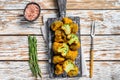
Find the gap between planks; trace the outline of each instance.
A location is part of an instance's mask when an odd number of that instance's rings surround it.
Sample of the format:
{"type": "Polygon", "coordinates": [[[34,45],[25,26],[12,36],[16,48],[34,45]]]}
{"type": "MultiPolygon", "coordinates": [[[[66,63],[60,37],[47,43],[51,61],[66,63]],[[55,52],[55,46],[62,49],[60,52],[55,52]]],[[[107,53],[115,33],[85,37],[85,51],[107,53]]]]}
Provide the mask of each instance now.
{"type": "MultiPolygon", "coordinates": [[[[28,62],[30,60],[0,60],[0,62],[28,62]]],[[[120,62],[120,60],[94,60],[94,62],[120,62]]],[[[40,62],[48,62],[48,60],[37,60],[40,62]]],[[[90,60],[86,60],[86,62],[90,62],[90,60]]]]}
{"type": "MultiPolygon", "coordinates": [[[[0,36],[29,36],[27,35],[36,36],[43,36],[43,34],[0,34],[0,36]]],[[[120,34],[95,34],[95,36],[120,36],[120,34]]],[[[82,34],[79,36],[90,36],[90,34],[82,34]]]]}
{"type": "MultiPolygon", "coordinates": [[[[69,10],[120,10],[120,9],[66,9],[66,11],[69,10]]],[[[6,10],[8,11],[17,10],[25,10],[23,9],[0,9],[0,11],[5,11],[3,10],[7,11],[6,10]]],[[[58,9],[40,9],[43,11],[49,10],[53,10],[58,11],[58,9]]]]}

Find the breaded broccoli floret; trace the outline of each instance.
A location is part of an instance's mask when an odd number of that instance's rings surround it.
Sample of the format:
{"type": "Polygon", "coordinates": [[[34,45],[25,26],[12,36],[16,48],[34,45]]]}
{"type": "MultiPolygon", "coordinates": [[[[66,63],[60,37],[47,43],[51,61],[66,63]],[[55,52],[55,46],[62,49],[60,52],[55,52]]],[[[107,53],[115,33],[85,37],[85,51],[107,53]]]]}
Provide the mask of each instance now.
{"type": "Polygon", "coordinates": [[[68,76],[72,77],[73,76],[77,76],[78,74],[78,67],[74,64],[72,60],[66,60],[65,62],[64,60],[63,67],[64,71],[66,72],[68,76]]]}
{"type": "Polygon", "coordinates": [[[74,34],[71,34],[66,37],[69,39],[68,44],[70,45],[74,43],[78,43],[79,41],[79,40],[78,36],[74,34]]]}
{"type": "Polygon", "coordinates": [[[71,29],[69,24],[65,24],[60,28],[66,33],[64,34],[69,35],[71,33],[71,29]]]}
{"type": "Polygon", "coordinates": [[[60,30],[56,30],[55,32],[55,36],[61,36],[61,35],[63,31],[59,29],[60,30]]]}
{"type": "Polygon", "coordinates": [[[61,53],[62,56],[66,56],[69,50],[69,46],[65,43],[62,43],[62,46],[58,48],[58,53],[61,53]]]}
{"type": "Polygon", "coordinates": [[[76,43],[75,45],[75,43],[70,45],[70,49],[74,51],[78,50],[80,47],[80,42],[76,43]]]}
{"type": "Polygon", "coordinates": [[[74,69],[74,66],[73,61],[69,60],[66,60],[63,64],[63,68],[68,74],[69,71],[74,69]]]}
{"type": "Polygon", "coordinates": [[[53,63],[55,64],[63,62],[63,61],[66,59],[58,55],[56,56],[54,56],[53,59],[53,63]]]}
{"type": "Polygon", "coordinates": [[[66,37],[65,33],[61,30],[56,30],[55,33],[55,40],[54,38],[55,42],[66,42],[66,37]]]}
{"type": "Polygon", "coordinates": [[[68,53],[69,50],[69,46],[65,43],[62,43],[54,42],[53,45],[53,50],[55,54],[59,54],[63,56],[63,57],[67,55],[66,54],[68,53]]]}
{"type": "Polygon", "coordinates": [[[71,33],[76,34],[78,31],[78,24],[74,23],[72,23],[71,25],[70,23],[71,33]]]}
{"type": "Polygon", "coordinates": [[[68,18],[69,17],[65,17],[61,20],[65,23],[63,24],[69,24],[73,22],[72,19],[68,18]]]}
{"type": "Polygon", "coordinates": [[[70,59],[74,61],[78,55],[78,51],[76,50],[77,51],[72,51],[70,49],[65,58],[70,59]]]}
{"type": "Polygon", "coordinates": [[[79,70],[77,66],[74,68],[75,69],[68,72],[68,76],[72,77],[73,76],[77,76],[79,71],[79,70]]]}
{"type": "Polygon", "coordinates": [[[55,66],[55,74],[58,75],[62,74],[64,71],[62,65],[58,64],[55,66]]]}
{"type": "Polygon", "coordinates": [[[60,28],[63,24],[63,22],[61,21],[56,21],[51,24],[51,29],[54,31],[60,28]]]}
{"type": "Polygon", "coordinates": [[[57,42],[54,42],[52,48],[55,54],[59,53],[58,52],[58,48],[62,46],[63,45],[57,42]]]}

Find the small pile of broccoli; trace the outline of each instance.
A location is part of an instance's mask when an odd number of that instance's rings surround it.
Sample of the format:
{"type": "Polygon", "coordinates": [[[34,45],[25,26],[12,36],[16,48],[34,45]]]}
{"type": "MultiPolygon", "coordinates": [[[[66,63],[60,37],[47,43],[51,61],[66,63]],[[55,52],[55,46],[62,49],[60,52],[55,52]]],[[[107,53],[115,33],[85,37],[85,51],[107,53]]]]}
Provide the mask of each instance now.
{"type": "Polygon", "coordinates": [[[80,47],[80,42],[78,36],[76,34],[78,31],[78,24],[77,24],[72,21],[73,20],[67,17],[66,17],[62,19],[62,21],[59,20],[52,23],[51,28],[54,32],[55,34],[54,42],[52,47],[54,54],[52,63],[53,62],[55,65],[55,74],[57,75],[64,74],[62,73],[66,72],[68,76],[72,77],[73,76],[77,76],[79,71],[78,67],[74,64],[74,62],[76,58],[78,55],[78,50],[80,47]]]}

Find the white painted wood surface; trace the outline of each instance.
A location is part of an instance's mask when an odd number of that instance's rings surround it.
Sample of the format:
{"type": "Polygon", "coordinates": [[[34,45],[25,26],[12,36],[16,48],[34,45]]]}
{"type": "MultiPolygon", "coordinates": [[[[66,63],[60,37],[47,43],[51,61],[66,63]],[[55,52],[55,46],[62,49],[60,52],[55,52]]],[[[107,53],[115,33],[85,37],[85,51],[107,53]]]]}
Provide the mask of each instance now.
{"type": "MultiPolygon", "coordinates": [[[[28,60],[28,41],[27,36],[0,36],[0,60],[28,60]]],[[[120,44],[120,36],[96,36],[94,39],[94,52],[95,52],[94,54],[95,58],[93,59],[98,60],[120,60],[120,45],[117,44],[120,44]]],[[[45,45],[47,45],[44,41],[43,36],[37,36],[38,44],[38,56],[39,60],[48,60],[47,46],[45,45]]],[[[90,43],[90,36],[81,36],[82,53],[86,55],[85,56],[86,60],[89,60],[90,43]]]]}
{"type": "MultiPolygon", "coordinates": [[[[46,44],[43,38],[40,28],[41,27],[43,26],[42,17],[46,15],[47,14],[56,14],[57,12],[57,8],[55,2],[55,0],[34,0],[39,3],[42,9],[40,17],[34,23],[30,23],[23,21],[23,16],[19,16],[23,14],[23,10],[26,4],[30,2],[32,0],[0,0],[0,80],[35,80],[30,71],[28,63],[28,46],[27,35],[31,34],[36,35],[38,36],[36,36],[38,40],[38,51],[39,65],[42,71],[43,75],[43,80],[54,80],[49,78],[48,73],[48,56],[46,44]]],[[[87,78],[89,77],[84,77],[79,79],[73,78],[75,79],[53,79],[56,80],[120,80],[120,28],[120,0],[67,0],[67,14],[75,15],[80,17],[81,29],[81,34],[82,34],[81,38],[82,44],[81,42],[82,48],[82,53],[85,54],[85,59],[87,60],[88,72],[89,70],[89,62],[90,38],[89,33],[90,35],[90,29],[91,21],[93,20],[97,20],[96,27],[96,35],[94,41],[94,58],[95,62],[94,67],[94,77],[91,79],[87,78]]]]}
{"type": "MultiPolygon", "coordinates": [[[[118,0],[67,0],[67,9],[119,9],[120,7],[120,1],[118,0]]],[[[31,1],[32,0],[7,0],[9,1],[4,0],[0,0],[0,9],[24,9],[25,5],[31,1]]],[[[55,0],[33,0],[40,4],[42,9],[56,9],[56,4],[55,0]]]]}
{"type": "MultiPolygon", "coordinates": [[[[120,15],[120,10],[67,10],[67,14],[71,14],[72,17],[72,15],[76,16],[75,15],[80,17],[81,29],[81,34],[90,34],[90,30],[91,22],[92,20],[96,20],[96,34],[120,34],[120,17],[119,19],[120,15]]],[[[39,19],[33,23],[29,23],[24,21],[21,20],[23,20],[23,16],[18,16],[23,14],[23,10],[11,10],[9,11],[5,10],[1,10],[0,13],[0,27],[1,25],[0,30],[0,34],[41,34],[41,32],[40,27],[43,26],[42,16],[45,16],[47,14],[56,14],[56,11],[54,10],[44,10],[42,11],[39,19]]]]}
{"type": "MultiPolygon", "coordinates": [[[[0,62],[0,73],[3,73],[1,74],[0,75],[0,79],[3,80],[35,80],[34,77],[32,77],[31,71],[30,71],[28,62],[26,61],[21,61],[23,62],[18,61],[14,62],[13,60],[13,62],[9,61],[3,61],[5,62],[0,62]]],[[[94,67],[94,78],[93,76],[92,80],[120,80],[120,75],[119,77],[120,73],[119,74],[120,70],[120,62],[114,61],[116,62],[106,62],[102,61],[104,62],[95,62],[94,67]]],[[[61,80],[61,79],[50,79],[48,75],[48,63],[45,61],[41,61],[40,60],[39,65],[42,70],[43,78],[43,80],[61,80]]],[[[68,80],[90,80],[89,78],[85,77],[83,78],[73,78],[68,80]]],[[[88,61],[87,64],[88,65],[89,65],[88,61]]],[[[66,80],[68,79],[64,79],[66,80]]],[[[88,69],[89,71],[89,68],[88,69]]],[[[65,80],[63,79],[62,80],[65,80]]]]}

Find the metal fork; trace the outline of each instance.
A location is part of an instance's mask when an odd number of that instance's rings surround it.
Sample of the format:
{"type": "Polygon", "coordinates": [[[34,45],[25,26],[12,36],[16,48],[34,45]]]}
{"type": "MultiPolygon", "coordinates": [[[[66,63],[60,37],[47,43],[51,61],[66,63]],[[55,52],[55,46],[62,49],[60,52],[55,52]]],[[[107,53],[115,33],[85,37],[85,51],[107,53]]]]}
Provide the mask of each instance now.
{"type": "Polygon", "coordinates": [[[91,29],[90,38],[91,36],[91,41],[90,54],[90,78],[94,77],[93,76],[93,68],[94,56],[93,43],[94,45],[93,41],[94,43],[95,31],[95,21],[92,21],[91,29]]]}

